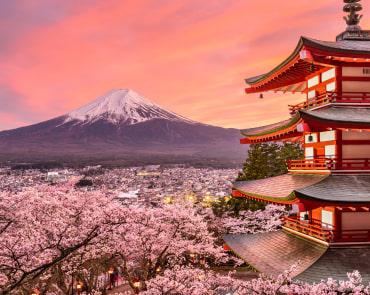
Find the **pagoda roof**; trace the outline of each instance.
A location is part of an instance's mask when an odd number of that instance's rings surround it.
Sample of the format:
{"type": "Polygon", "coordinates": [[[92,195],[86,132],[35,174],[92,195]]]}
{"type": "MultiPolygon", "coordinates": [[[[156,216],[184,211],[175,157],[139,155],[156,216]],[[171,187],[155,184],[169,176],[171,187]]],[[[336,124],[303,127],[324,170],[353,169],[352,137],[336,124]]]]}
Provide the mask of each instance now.
{"type": "Polygon", "coordinates": [[[270,71],[264,74],[245,79],[246,83],[251,87],[246,89],[247,94],[272,90],[297,91],[301,91],[300,82],[304,82],[306,77],[310,75],[314,72],[323,68],[327,65],[331,64],[330,59],[326,59],[332,55],[339,57],[370,58],[370,41],[345,40],[333,41],[323,41],[305,37],[301,37],[296,47],[289,57],[270,71]],[[296,84],[297,86],[290,89],[285,87],[296,84]],[[305,56],[301,56],[302,50],[306,51],[305,56]],[[316,59],[319,63],[313,63],[316,59]]]}
{"type": "Polygon", "coordinates": [[[275,123],[258,127],[245,129],[241,130],[241,133],[246,136],[258,136],[270,133],[274,131],[276,131],[284,129],[291,126],[295,123],[297,118],[292,118],[285,120],[275,123]]]}
{"type": "Polygon", "coordinates": [[[300,116],[303,120],[313,124],[316,122],[324,122],[328,127],[332,127],[332,125],[336,125],[344,127],[353,128],[366,128],[366,127],[370,128],[370,107],[343,106],[335,105],[328,105],[330,106],[312,110],[300,110],[300,116]]]}
{"type": "Polygon", "coordinates": [[[336,280],[348,280],[347,273],[350,273],[357,269],[361,274],[363,280],[363,284],[367,285],[370,281],[370,247],[366,246],[356,247],[341,247],[335,248],[329,247],[325,253],[313,264],[302,273],[294,278],[298,280],[310,283],[319,283],[323,279],[331,277],[336,280]]]}
{"type": "Polygon", "coordinates": [[[280,140],[286,138],[296,137],[302,135],[302,133],[297,131],[297,126],[300,122],[300,118],[299,113],[289,119],[272,124],[267,125],[259,127],[252,128],[246,129],[241,130],[241,134],[248,138],[247,142],[241,141],[243,143],[249,143],[261,141],[266,141],[266,139],[273,140],[280,140]]]}
{"type": "Polygon", "coordinates": [[[323,279],[332,278],[336,280],[348,280],[347,273],[357,270],[361,273],[364,285],[367,285],[370,281],[370,246],[344,247],[330,247],[301,238],[282,230],[274,232],[269,232],[253,234],[225,235],[224,239],[227,244],[238,256],[251,265],[261,273],[275,277],[287,270],[293,265],[297,265],[292,274],[294,279],[309,283],[318,283],[323,279]]]}
{"type": "Polygon", "coordinates": [[[370,107],[345,105],[347,106],[331,104],[330,105],[310,110],[301,110],[294,116],[289,119],[265,126],[241,130],[241,134],[247,138],[245,139],[241,139],[241,143],[251,143],[271,141],[276,141],[301,136],[303,133],[298,131],[298,125],[302,122],[306,122],[313,126],[333,128],[364,129],[370,129],[370,107]]]}
{"type": "Polygon", "coordinates": [[[295,189],[295,193],[298,198],[307,198],[338,203],[366,203],[370,202],[370,175],[330,175],[318,182],[308,186],[295,189]]]}
{"type": "Polygon", "coordinates": [[[252,266],[261,273],[275,277],[279,275],[285,271],[290,269],[292,265],[296,265],[299,259],[299,263],[292,274],[294,277],[304,271],[317,261],[327,250],[327,246],[291,235],[282,230],[263,233],[249,234],[227,235],[223,239],[229,247],[242,259],[252,266]]]}
{"type": "Polygon", "coordinates": [[[285,203],[293,203],[296,198],[293,192],[298,189],[306,187],[314,184],[319,182],[324,179],[328,175],[312,174],[286,174],[278,176],[263,179],[246,181],[238,181],[233,183],[233,189],[238,191],[247,196],[261,200],[284,204],[285,203]]]}

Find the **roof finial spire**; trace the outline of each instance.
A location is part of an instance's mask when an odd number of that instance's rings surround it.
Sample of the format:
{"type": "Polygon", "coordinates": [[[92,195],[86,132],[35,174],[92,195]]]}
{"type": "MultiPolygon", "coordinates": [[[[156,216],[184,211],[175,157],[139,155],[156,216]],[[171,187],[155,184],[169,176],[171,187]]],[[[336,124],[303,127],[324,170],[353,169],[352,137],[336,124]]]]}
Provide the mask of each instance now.
{"type": "Polygon", "coordinates": [[[363,16],[357,13],[362,10],[362,6],[359,2],[362,0],[343,0],[345,4],[343,8],[343,11],[348,13],[348,15],[344,17],[345,20],[348,26],[347,30],[362,30],[359,26],[360,21],[362,17],[363,16]]]}

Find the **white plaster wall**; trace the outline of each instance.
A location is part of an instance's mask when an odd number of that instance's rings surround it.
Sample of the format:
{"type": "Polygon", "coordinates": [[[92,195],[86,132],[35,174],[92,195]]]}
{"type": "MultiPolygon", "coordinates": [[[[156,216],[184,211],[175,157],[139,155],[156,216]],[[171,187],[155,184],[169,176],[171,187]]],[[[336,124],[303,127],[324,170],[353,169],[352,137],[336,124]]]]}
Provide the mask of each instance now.
{"type": "Polygon", "coordinates": [[[336,76],[336,69],[334,68],[332,69],[331,69],[327,71],[322,73],[322,80],[323,82],[333,78],[336,76]]]}
{"type": "Polygon", "coordinates": [[[335,132],[333,129],[332,131],[328,131],[320,132],[320,142],[328,141],[332,141],[335,140],[335,132]]]}

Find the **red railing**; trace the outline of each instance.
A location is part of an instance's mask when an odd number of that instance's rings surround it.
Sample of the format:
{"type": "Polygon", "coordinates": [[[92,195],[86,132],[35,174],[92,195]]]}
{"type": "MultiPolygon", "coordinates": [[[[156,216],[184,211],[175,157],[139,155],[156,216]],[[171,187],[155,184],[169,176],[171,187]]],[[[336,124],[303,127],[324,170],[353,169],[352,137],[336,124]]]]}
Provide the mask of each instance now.
{"type": "Polygon", "coordinates": [[[331,163],[332,159],[303,159],[301,160],[289,160],[287,161],[287,165],[289,170],[326,170],[330,169],[328,167],[329,163],[331,163]]]}
{"type": "Polygon", "coordinates": [[[344,92],[340,94],[336,92],[328,92],[318,95],[314,98],[304,102],[294,105],[289,105],[289,109],[291,114],[295,114],[297,112],[302,109],[309,109],[318,106],[324,105],[330,103],[370,103],[370,92],[344,92]]]}
{"type": "Polygon", "coordinates": [[[319,220],[312,219],[308,220],[301,220],[296,216],[290,216],[284,218],[283,222],[285,227],[321,240],[328,242],[370,242],[370,229],[357,229],[343,230],[337,229],[331,225],[323,223],[319,220]]]}
{"type": "Polygon", "coordinates": [[[343,159],[321,158],[316,159],[289,160],[288,159],[287,164],[289,170],[348,170],[370,170],[370,158],[356,159],[343,159]]]}
{"type": "Polygon", "coordinates": [[[323,226],[320,220],[301,220],[297,218],[299,217],[293,216],[289,216],[291,217],[286,217],[285,216],[283,225],[288,228],[318,239],[329,242],[333,241],[334,237],[334,233],[333,229],[325,228],[323,226]]]}

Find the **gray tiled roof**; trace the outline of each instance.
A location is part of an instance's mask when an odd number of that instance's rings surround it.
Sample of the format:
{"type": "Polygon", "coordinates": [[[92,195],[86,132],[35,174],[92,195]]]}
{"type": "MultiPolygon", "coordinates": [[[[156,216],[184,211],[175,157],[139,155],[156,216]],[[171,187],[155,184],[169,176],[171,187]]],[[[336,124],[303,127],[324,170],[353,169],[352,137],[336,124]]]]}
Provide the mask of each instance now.
{"type": "Polygon", "coordinates": [[[225,236],[224,239],[228,246],[240,257],[259,271],[267,275],[276,276],[289,269],[300,260],[298,267],[292,275],[297,275],[304,271],[325,253],[327,247],[292,235],[280,230],[281,231],[254,234],[232,235],[225,236]]]}
{"type": "Polygon", "coordinates": [[[312,174],[285,174],[283,175],[277,176],[263,179],[247,181],[238,181],[233,183],[233,188],[245,193],[249,193],[262,196],[277,198],[285,198],[289,196],[294,190],[308,186],[319,182],[324,179],[328,175],[312,174]]]}
{"type": "Polygon", "coordinates": [[[370,202],[370,175],[330,175],[321,181],[315,184],[302,188],[295,190],[297,197],[306,197],[329,201],[338,202],[370,202]]]}
{"type": "Polygon", "coordinates": [[[370,246],[346,247],[329,247],[300,238],[288,233],[283,230],[279,231],[255,234],[233,235],[228,235],[223,238],[228,245],[237,255],[262,273],[272,276],[276,276],[288,269],[299,261],[297,270],[293,274],[295,279],[306,282],[319,282],[323,279],[332,278],[338,280],[347,280],[347,273],[356,270],[360,271],[364,284],[370,283],[370,246]]]}
{"type": "Polygon", "coordinates": [[[370,125],[370,107],[362,107],[340,106],[335,106],[331,105],[331,106],[318,109],[314,110],[301,110],[300,113],[301,117],[306,118],[308,117],[320,120],[340,122],[347,123],[362,123],[360,124],[370,125]]]}
{"type": "Polygon", "coordinates": [[[341,51],[349,51],[352,53],[364,53],[369,54],[370,52],[370,41],[360,41],[356,40],[350,41],[345,40],[337,41],[324,41],[306,37],[302,37],[303,41],[305,45],[311,45],[311,46],[324,48],[328,50],[333,49],[341,51]]]}
{"type": "Polygon", "coordinates": [[[321,280],[329,277],[338,280],[347,280],[347,272],[351,272],[357,270],[361,273],[363,280],[363,284],[367,285],[370,281],[370,246],[362,246],[364,247],[338,248],[330,248],[311,266],[295,278],[295,279],[311,283],[314,282],[320,282],[321,280]]]}

